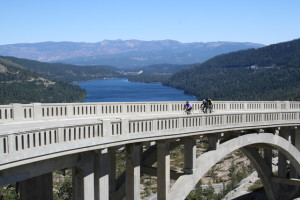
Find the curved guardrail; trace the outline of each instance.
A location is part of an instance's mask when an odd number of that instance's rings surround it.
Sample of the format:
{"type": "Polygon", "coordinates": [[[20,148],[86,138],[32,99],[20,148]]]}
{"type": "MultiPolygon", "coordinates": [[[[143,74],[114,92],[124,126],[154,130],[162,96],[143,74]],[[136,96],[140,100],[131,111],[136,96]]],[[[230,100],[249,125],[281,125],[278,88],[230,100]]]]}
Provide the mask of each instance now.
{"type": "MultiPolygon", "coordinates": [[[[44,120],[53,119],[80,118],[83,117],[102,117],[117,116],[155,114],[164,114],[177,113],[183,111],[184,102],[139,102],[123,103],[54,103],[53,104],[47,103],[18,104],[0,105],[0,123],[5,123],[7,122],[44,120]]],[[[255,111],[260,110],[300,110],[300,102],[280,101],[214,101],[214,110],[219,111],[228,111],[251,110],[255,111]]],[[[203,102],[193,101],[192,104],[195,112],[201,111],[200,107],[203,102]]]]}

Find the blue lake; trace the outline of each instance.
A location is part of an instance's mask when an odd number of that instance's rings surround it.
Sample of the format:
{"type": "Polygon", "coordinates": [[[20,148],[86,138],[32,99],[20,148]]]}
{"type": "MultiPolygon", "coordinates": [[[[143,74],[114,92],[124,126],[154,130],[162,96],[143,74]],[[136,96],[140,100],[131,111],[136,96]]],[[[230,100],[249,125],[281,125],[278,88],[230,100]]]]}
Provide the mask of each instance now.
{"type": "Polygon", "coordinates": [[[196,97],[187,95],[181,90],[176,89],[164,86],[159,83],[143,83],[131,82],[126,79],[106,79],[102,80],[97,80],[77,83],[75,84],[86,90],[88,95],[83,102],[134,102],[157,101],[187,101],[185,100],[193,101],[197,101],[196,97]]]}

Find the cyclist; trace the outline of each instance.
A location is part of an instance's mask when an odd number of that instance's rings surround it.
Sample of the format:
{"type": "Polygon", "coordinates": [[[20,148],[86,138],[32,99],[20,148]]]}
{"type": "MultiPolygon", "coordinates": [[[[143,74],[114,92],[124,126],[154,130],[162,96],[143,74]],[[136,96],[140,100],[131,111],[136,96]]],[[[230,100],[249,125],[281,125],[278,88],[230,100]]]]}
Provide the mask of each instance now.
{"type": "Polygon", "coordinates": [[[207,104],[207,108],[209,111],[209,113],[211,113],[213,108],[213,104],[211,99],[208,97],[206,98],[207,104]]]}
{"type": "Polygon", "coordinates": [[[206,99],[207,104],[208,102],[208,107],[212,108],[212,101],[208,96],[206,99]]]}
{"type": "Polygon", "coordinates": [[[207,107],[208,101],[207,103],[206,99],[204,99],[202,100],[201,109],[203,113],[206,113],[207,108],[208,106],[207,107]]]}
{"type": "Polygon", "coordinates": [[[184,105],[184,109],[187,114],[190,114],[192,109],[192,105],[188,102],[190,101],[186,101],[186,104],[184,105]]]}
{"type": "Polygon", "coordinates": [[[210,113],[212,112],[212,108],[213,108],[212,104],[212,100],[208,97],[205,99],[203,99],[201,107],[202,112],[205,113],[209,112],[210,113]]]}

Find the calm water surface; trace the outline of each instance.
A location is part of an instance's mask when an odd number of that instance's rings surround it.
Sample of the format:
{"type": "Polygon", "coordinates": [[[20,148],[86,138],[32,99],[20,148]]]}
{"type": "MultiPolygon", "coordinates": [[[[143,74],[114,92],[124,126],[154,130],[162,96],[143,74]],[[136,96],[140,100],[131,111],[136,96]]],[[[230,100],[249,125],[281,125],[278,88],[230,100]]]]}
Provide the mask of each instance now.
{"type": "Polygon", "coordinates": [[[133,102],[156,101],[187,101],[185,100],[193,101],[197,101],[196,97],[187,95],[181,90],[176,89],[164,86],[159,83],[142,83],[130,82],[126,79],[107,79],[103,80],[97,80],[85,82],[81,82],[76,84],[82,88],[86,89],[88,95],[83,102],[133,102]]]}

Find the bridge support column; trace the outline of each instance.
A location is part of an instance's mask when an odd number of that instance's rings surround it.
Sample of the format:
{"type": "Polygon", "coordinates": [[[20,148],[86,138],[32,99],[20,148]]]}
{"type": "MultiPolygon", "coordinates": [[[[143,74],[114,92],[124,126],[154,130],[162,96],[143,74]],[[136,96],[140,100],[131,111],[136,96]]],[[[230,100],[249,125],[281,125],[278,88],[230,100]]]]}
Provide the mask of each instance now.
{"type": "Polygon", "coordinates": [[[53,184],[52,173],[48,173],[42,175],[25,180],[21,182],[20,183],[20,199],[23,200],[32,200],[36,199],[51,200],[53,199],[53,184]]]}
{"type": "MultiPolygon", "coordinates": [[[[287,166],[287,160],[285,156],[281,153],[279,151],[278,158],[278,177],[283,178],[294,178],[298,179],[298,173],[297,173],[295,168],[290,164],[292,163],[289,164],[290,172],[289,170],[289,175],[288,177],[287,166]]],[[[280,129],[279,135],[288,141],[293,145],[295,145],[295,129],[289,128],[291,127],[288,127],[280,129]]],[[[282,189],[282,194],[290,198],[294,196],[299,192],[299,187],[293,186],[292,185],[280,184],[282,189]]]]}
{"type": "MultiPolygon", "coordinates": [[[[294,134],[292,138],[292,142],[294,145],[298,150],[299,152],[300,150],[300,127],[295,127],[294,134]]],[[[299,179],[299,174],[296,172],[292,175],[295,176],[292,178],[296,178],[299,179]]],[[[300,188],[296,186],[296,189],[295,189],[298,193],[299,195],[300,188]]],[[[294,170],[297,171],[296,170],[293,166],[293,170],[294,170]]]]}
{"type": "Polygon", "coordinates": [[[72,167],[72,199],[75,200],[82,200],[83,198],[83,170],[81,168],[77,167],[72,167]]]}
{"type": "MultiPolygon", "coordinates": [[[[298,179],[299,177],[298,173],[297,172],[297,171],[294,166],[290,164],[290,169],[289,178],[292,179],[298,179]]],[[[296,128],[292,128],[291,130],[290,128],[291,134],[291,141],[292,145],[296,146],[296,130],[297,130],[296,128]]],[[[290,186],[293,194],[299,194],[299,186],[290,186]]]]}
{"type": "Polygon", "coordinates": [[[248,147],[244,147],[240,149],[245,153],[246,157],[247,156],[251,163],[255,168],[264,186],[265,191],[268,198],[268,199],[273,200],[278,200],[280,191],[278,189],[277,185],[271,182],[271,178],[273,175],[272,171],[264,160],[259,153],[257,149],[258,148],[248,147]]]}
{"type": "Polygon", "coordinates": [[[208,141],[209,145],[208,150],[216,150],[218,147],[220,143],[220,139],[221,135],[220,133],[215,133],[217,134],[209,134],[208,137],[208,141]]]}
{"type": "Polygon", "coordinates": [[[84,177],[83,181],[84,193],[84,200],[94,200],[94,156],[93,152],[85,152],[87,153],[83,153],[83,173],[84,177]]]}
{"type": "Polygon", "coordinates": [[[126,199],[129,200],[136,200],[140,199],[140,159],[141,161],[140,154],[140,145],[134,144],[127,144],[126,147],[126,199]]]}
{"type": "Polygon", "coordinates": [[[94,192],[94,184],[95,186],[94,177],[94,156],[93,152],[86,152],[81,154],[82,168],[77,167],[73,167],[73,173],[72,171],[73,179],[73,197],[75,200],[79,199],[90,200],[94,200],[95,195],[94,192]]]}
{"type": "Polygon", "coordinates": [[[108,200],[109,198],[109,185],[108,166],[108,153],[107,149],[102,149],[104,150],[99,150],[95,152],[95,200],[108,200]]]}
{"type": "Polygon", "coordinates": [[[300,150],[300,127],[297,127],[295,130],[295,146],[298,150],[299,152],[300,150]]]}
{"type": "Polygon", "coordinates": [[[164,142],[158,141],[157,144],[157,194],[158,200],[167,200],[169,199],[170,181],[170,148],[169,150],[170,145],[168,142],[164,142]]]}
{"type": "Polygon", "coordinates": [[[184,172],[189,174],[193,174],[193,172],[196,168],[196,139],[188,137],[189,138],[185,138],[184,143],[184,172]]]}
{"type": "Polygon", "coordinates": [[[111,193],[116,191],[116,153],[115,149],[111,148],[109,148],[108,151],[108,159],[109,175],[109,192],[111,193]]]}
{"type": "MultiPolygon", "coordinates": [[[[278,177],[285,178],[287,178],[287,160],[283,153],[279,152],[278,155],[278,177]]],[[[289,141],[290,141],[290,130],[287,128],[282,128],[281,130],[280,128],[279,134],[280,136],[289,141]]],[[[281,188],[285,190],[287,185],[281,184],[281,188]]]]}
{"type": "Polygon", "coordinates": [[[266,149],[265,147],[263,154],[264,152],[264,159],[268,167],[272,170],[273,166],[272,168],[272,149],[266,149]]]}

